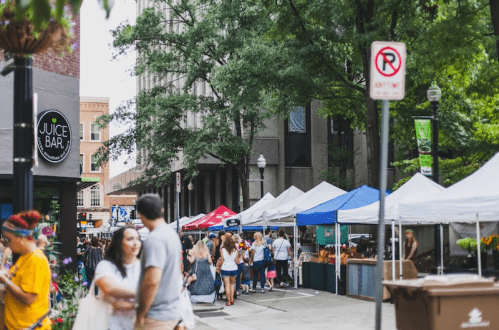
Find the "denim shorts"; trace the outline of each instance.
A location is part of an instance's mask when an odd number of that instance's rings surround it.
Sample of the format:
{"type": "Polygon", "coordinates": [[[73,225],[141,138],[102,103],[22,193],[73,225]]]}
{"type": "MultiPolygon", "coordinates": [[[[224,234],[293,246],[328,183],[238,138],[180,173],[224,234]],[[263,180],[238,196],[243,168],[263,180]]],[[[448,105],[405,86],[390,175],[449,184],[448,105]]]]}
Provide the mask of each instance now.
{"type": "Polygon", "coordinates": [[[237,275],[237,270],[230,271],[222,270],[222,274],[221,272],[222,277],[226,277],[231,276],[236,277],[237,275]]]}

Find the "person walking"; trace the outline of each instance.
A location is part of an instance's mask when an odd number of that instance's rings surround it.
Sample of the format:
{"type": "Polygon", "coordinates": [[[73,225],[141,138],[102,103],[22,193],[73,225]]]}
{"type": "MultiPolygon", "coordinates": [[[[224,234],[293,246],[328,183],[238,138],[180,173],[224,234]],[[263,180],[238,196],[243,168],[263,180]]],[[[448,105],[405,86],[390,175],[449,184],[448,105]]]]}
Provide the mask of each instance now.
{"type": "Polygon", "coordinates": [[[182,286],[182,281],[179,275],[180,265],[180,257],[182,252],[180,239],[176,232],[169,227],[162,216],[161,200],[157,195],[146,194],[139,198],[136,205],[138,216],[150,232],[142,247],[141,258],[141,269],[134,330],[174,330],[181,319],[181,306],[180,297],[182,286]]]}
{"type": "Polygon", "coordinates": [[[225,288],[225,293],[227,301],[226,306],[234,305],[235,282],[238,268],[237,264],[239,263],[240,256],[236,249],[234,240],[230,235],[226,235],[222,250],[220,259],[217,265],[221,263],[221,273],[225,288]]]}
{"type": "Polygon", "coordinates": [[[140,252],[141,244],[139,233],[134,227],[123,227],[115,232],[106,253],[105,259],[98,264],[94,274],[95,282],[103,299],[113,306],[113,312],[109,320],[108,330],[132,330],[135,317],[135,304],[134,299],[138,289],[141,266],[138,256],[140,252]]]}
{"type": "Polygon", "coordinates": [[[206,245],[208,249],[211,258],[212,254],[213,256],[214,242],[217,236],[215,234],[211,233],[210,233],[208,237],[208,240],[206,241],[206,245]]]}
{"type": "Polygon", "coordinates": [[[198,241],[189,254],[188,259],[191,265],[191,277],[194,273],[196,276],[196,280],[190,284],[189,289],[191,296],[191,303],[212,303],[215,301],[216,295],[214,287],[214,279],[210,267],[213,264],[206,244],[202,241],[198,241]]]}
{"type": "Polygon", "coordinates": [[[91,241],[91,245],[86,250],[82,258],[85,260],[85,269],[87,281],[87,288],[90,288],[92,282],[94,277],[95,272],[97,265],[103,258],[103,253],[98,237],[94,236],[91,241]]]}
{"type": "Polygon", "coordinates": [[[249,257],[244,254],[248,252],[247,251],[244,247],[245,247],[244,243],[240,237],[239,234],[235,234],[233,237],[235,243],[236,249],[238,252],[240,259],[239,257],[239,261],[237,264],[238,267],[236,277],[235,290],[236,300],[239,295],[239,291],[241,284],[241,276],[243,269],[243,257],[249,257]],[[240,245],[242,244],[243,246],[240,245]]]}
{"type": "Polygon", "coordinates": [[[281,229],[278,233],[278,238],[273,243],[274,257],[276,264],[276,286],[278,282],[281,288],[285,286],[285,278],[288,273],[288,256],[292,258],[291,245],[289,241],[285,237],[284,231],[281,229]]]}
{"type": "Polygon", "coordinates": [[[212,252],[213,261],[215,265],[217,264],[221,254],[221,249],[223,242],[225,239],[225,231],[220,231],[218,234],[217,238],[214,243],[213,254],[212,252]]]}
{"type": "MultiPolygon", "coordinates": [[[[44,316],[49,310],[50,270],[49,263],[44,253],[37,247],[33,236],[35,227],[41,220],[41,215],[36,211],[29,211],[13,215],[7,219],[2,228],[2,233],[13,253],[20,255],[16,262],[8,272],[4,270],[0,271],[0,281],[3,285],[5,291],[4,304],[4,319],[7,330],[18,330],[27,328],[44,316]]],[[[51,330],[51,323],[48,317],[43,319],[42,326],[36,329],[43,330],[51,330]]]]}
{"type": "Polygon", "coordinates": [[[253,288],[249,291],[255,294],[256,290],[256,286],[258,279],[258,275],[260,275],[261,291],[263,293],[265,293],[264,286],[265,288],[265,275],[264,254],[264,250],[267,245],[262,236],[261,232],[256,232],[254,235],[255,240],[250,249],[251,253],[250,252],[251,257],[250,258],[253,264],[253,288]]]}
{"type": "Polygon", "coordinates": [[[180,230],[179,235],[181,241],[183,262],[184,273],[188,273],[189,271],[189,262],[187,258],[189,252],[193,247],[193,243],[189,237],[184,235],[182,230],[181,232],[180,230]]]}

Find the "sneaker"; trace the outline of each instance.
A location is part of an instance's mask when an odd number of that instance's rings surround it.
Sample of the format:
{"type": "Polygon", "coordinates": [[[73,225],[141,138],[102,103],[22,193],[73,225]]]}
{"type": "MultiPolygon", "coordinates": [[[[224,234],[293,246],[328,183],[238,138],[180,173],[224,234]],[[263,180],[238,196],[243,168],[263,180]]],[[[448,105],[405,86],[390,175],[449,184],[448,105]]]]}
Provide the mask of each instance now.
{"type": "Polygon", "coordinates": [[[283,283],[284,285],[284,287],[289,287],[289,283],[283,283]]]}

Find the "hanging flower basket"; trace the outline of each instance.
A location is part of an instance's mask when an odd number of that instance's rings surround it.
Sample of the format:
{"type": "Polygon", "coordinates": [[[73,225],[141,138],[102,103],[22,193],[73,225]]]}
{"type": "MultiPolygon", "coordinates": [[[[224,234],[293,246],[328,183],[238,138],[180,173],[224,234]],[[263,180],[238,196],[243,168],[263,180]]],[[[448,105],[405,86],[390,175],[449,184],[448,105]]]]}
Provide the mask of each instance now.
{"type": "Polygon", "coordinates": [[[57,54],[61,54],[65,52],[71,53],[75,46],[70,44],[73,34],[72,27],[75,23],[70,20],[71,15],[65,14],[60,20],[51,19],[42,26],[37,28],[29,16],[19,18],[19,15],[15,13],[15,7],[12,4],[11,7],[4,7],[0,16],[0,49],[11,53],[16,56],[25,56],[40,53],[49,49],[53,50],[57,54]]]}
{"type": "Polygon", "coordinates": [[[34,54],[42,52],[50,48],[56,53],[60,53],[64,51],[69,39],[68,37],[64,35],[62,26],[58,23],[52,21],[46,29],[35,34],[33,24],[27,21],[21,21],[19,22],[13,22],[4,28],[0,28],[0,48],[17,56],[20,56],[34,54]]]}

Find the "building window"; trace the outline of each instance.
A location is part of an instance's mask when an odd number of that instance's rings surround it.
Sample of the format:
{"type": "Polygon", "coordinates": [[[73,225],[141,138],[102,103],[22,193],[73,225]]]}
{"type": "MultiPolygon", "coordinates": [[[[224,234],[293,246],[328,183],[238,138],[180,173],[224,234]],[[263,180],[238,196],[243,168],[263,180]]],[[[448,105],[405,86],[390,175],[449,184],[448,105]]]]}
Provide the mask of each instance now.
{"type": "Polygon", "coordinates": [[[91,124],[91,141],[100,141],[100,129],[99,125],[95,124],[91,124]]]}
{"type": "Polygon", "coordinates": [[[294,107],[292,111],[291,109],[289,120],[289,132],[302,133],[306,133],[306,117],[305,108],[303,107],[294,107]]]}
{"type": "Polygon", "coordinates": [[[84,155],[82,154],[80,154],[80,170],[82,174],[84,171],[84,155]]]}
{"type": "Polygon", "coordinates": [[[101,191],[100,186],[96,185],[95,185],[91,187],[91,207],[97,207],[101,206],[101,191]]]}
{"type": "Polygon", "coordinates": [[[91,172],[101,172],[101,167],[99,166],[97,166],[97,160],[95,155],[92,155],[91,158],[91,172]]]}
{"type": "Polygon", "coordinates": [[[84,125],[85,124],[81,123],[79,125],[79,132],[80,140],[83,141],[84,139],[84,125]]]}
{"type": "Polygon", "coordinates": [[[78,191],[77,194],[77,207],[83,207],[84,205],[84,192],[82,191],[78,191]]]}

